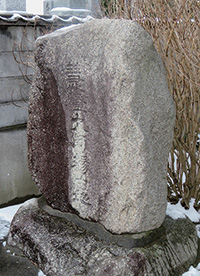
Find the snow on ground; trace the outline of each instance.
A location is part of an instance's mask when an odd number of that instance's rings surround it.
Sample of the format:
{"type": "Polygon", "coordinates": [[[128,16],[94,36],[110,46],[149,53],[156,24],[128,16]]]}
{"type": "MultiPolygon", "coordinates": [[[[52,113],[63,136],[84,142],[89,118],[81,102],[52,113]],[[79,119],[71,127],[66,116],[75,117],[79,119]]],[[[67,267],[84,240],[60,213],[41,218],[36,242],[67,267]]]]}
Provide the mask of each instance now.
{"type": "Polygon", "coordinates": [[[39,271],[38,276],[45,276],[42,271],[39,271]]]}
{"type": "Polygon", "coordinates": [[[2,208],[0,210],[0,218],[5,220],[9,222],[11,222],[11,219],[12,221],[14,215],[20,207],[23,204],[17,204],[19,205],[8,206],[10,207],[2,208]]]}
{"type": "Polygon", "coordinates": [[[181,275],[184,276],[199,276],[200,274],[200,264],[195,268],[192,266],[190,267],[188,272],[186,272],[183,274],[181,275]]]}
{"type": "Polygon", "coordinates": [[[0,240],[4,240],[7,235],[9,230],[10,223],[14,215],[22,204],[17,204],[19,205],[9,206],[11,207],[1,208],[0,211],[0,240]]]}
{"type": "MultiPolygon", "coordinates": [[[[181,206],[180,201],[178,204],[174,205],[168,203],[167,207],[166,214],[174,219],[183,218],[187,217],[192,221],[196,223],[200,222],[200,213],[199,213],[193,208],[194,200],[193,198],[190,203],[190,209],[186,210],[181,206]]],[[[19,205],[16,205],[0,209],[0,241],[5,239],[7,235],[9,230],[9,226],[12,219],[19,208],[22,204],[17,204],[19,205]]],[[[190,267],[188,272],[186,272],[181,276],[200,276],[200,262],[196,268],[192,266],[190,267]]],[[[200,224],[196,226],[198,236],[199,236],[200,239],[200,224]]],[[[39,271],[38,276],[45,276],[42,271],[39,271]]],[[[4,240],[3,244],[5,246],[6,242],[4,240]]]]}
{"type": "Polygon", "coordinates": [[[187,217],[192,221],[196,223],[200,223],[200,213],[199,213],[195,210],[193,206],[195,201],[194,199],[191,199],[190,204],[190,209],[186,210],[181,204],[180,201],[175,205],[168,203],[166,214],[173,218],[174,219],[183,218],[187,217]]]}

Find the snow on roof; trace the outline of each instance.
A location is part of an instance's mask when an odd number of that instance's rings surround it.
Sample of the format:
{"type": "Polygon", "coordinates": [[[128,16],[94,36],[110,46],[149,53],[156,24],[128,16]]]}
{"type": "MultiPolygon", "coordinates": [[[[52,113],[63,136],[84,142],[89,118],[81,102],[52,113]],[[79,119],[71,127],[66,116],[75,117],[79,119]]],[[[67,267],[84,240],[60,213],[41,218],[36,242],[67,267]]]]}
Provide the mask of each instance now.
{"type": "Polygon", "coordinates": [[[62,17],[63,16],[75,16],[83,18],[81,17],[87,17],[85,16],[91,15],[91,11],[87,9],[73,9],[65,7],[58,7],[51,9],[50,14],[53,15],[57,15],[62,17]]]}
{"type": "Polygon", "coordinates": [[[68,17],[64,16],[61,17],[57,15],[45,16],[47,15],[38,15],[30,14],[25,12],[13,11],[12,12],[8,11],[0,11],[0,24],[1,22],[10,23],[15,23],[19,21],[21,21],[33,23],[37,22],[50,23],[58,22],[63,23],[67,25],[70,24],[74,24],[83,23],[85,22],[93,19],[93,17],[89,16],[82,18],[75,16],[68,17]]]}
{"type": "Polygon", "coordinates": [[[50,10],[53,11],[78,11],[83,12],[87,11],[88,12],[92,12],[90,10],[84,9],[73,9],[66,7],[57,7],[50,10]]]}

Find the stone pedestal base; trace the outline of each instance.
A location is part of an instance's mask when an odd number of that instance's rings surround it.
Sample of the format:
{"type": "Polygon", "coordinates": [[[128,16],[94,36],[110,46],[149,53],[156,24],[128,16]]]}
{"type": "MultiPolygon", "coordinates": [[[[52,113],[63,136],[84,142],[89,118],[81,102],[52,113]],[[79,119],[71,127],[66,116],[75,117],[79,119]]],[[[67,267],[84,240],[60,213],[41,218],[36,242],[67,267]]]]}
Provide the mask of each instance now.
{"type": "Polygon", "coordinates": [[[99,224],[81,219],[76,215],[68,213],[63,213],[47,206],[44,200],[41,198],[27,201],[19,210],[15,216],[12,222],[8,239],[9,245],[20,248],[26,256],[30,258],[33,262],[37,263],[47,276],[66,276],[64,275],[101,276],[133,275],[142,276],[166,275],[180,276],[190,265],[195,263],[198,249],[198,239],[195,227],[189,220],[181,219],[173,221],[170,217],[166,217],[163,225],[158,229],[150,232],[135,234],[114,235],[109,232],[99,224]]]}

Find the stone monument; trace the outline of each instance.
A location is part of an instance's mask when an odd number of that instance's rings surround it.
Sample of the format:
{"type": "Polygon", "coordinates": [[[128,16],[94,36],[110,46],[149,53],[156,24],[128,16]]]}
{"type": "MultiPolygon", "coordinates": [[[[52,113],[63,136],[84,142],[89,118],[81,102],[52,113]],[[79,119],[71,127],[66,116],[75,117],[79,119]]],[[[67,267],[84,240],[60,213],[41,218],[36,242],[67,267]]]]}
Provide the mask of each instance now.
{"type": "Polygon", "coordinates": [[[101,223],[109,231],[119,234],[127,232],[133,233],[151,230],[160,227],[165,218],[167,191],[167,187],[165,178],[169,151],[172,143],[174,120],[174,105],[168,89],[163,65],[153,45],[151,38],[140,26],[133,22],[124,20],[93,20],[89,23],[73,27],[65,31],[59,31],[38,39],[36,49],[36,78],[33,84],[29,108],[28,138],[29,166],[34,179],[50,206],[62,211],[78,213],[81,218],[101,223]]]}
{"type": "Polygon", "coordinates": [[[28,141],[28,152],[29,168],[35,181],[43,195],[44,199],[30,201],[23,206],[16,215],[12,223],[9,236],[9,243],[22,249],[26,255],[40,266],[47,276],[64,275],[107,275],[111,276],[124,275],[179,275],[182,268],[195,260],[198,240],[194,226],[186,222],[182,227],[183,221],[174,224],[169,218],[165,219],[167,199],[167,188],[166,177],[168,154],[172,143],[175,112],[174,104],[167,85],[163,64],[155,49],[151,38],[144,29],[131,20],[93,20],[84,24],[62,29],[38,39],[35,53],[36,69],[29,104],[28,141]]]}
{"type": "Polygon", "coordinates": [[[0,0],[0,10],[13,11],[26,11],[26,0],[0,0]]]}

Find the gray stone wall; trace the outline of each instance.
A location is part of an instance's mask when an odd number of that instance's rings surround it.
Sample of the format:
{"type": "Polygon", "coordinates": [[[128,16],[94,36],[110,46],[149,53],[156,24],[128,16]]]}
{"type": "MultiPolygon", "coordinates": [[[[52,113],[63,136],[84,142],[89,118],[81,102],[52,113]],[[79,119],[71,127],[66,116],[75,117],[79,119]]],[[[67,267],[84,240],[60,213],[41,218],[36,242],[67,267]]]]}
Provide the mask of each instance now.
{"type": "MultiPolygon", "coordinates": [[[[0,105],[0,176],[0,206],[7,204],[15,199],[38,194],[38,190],[33,182],[28,170],[27,159],[26,127],[28,111],[26,102],[28,99],[29,84],[25,82],[19,68],[19,64],[14,60],[13,51],[14,43],[20,44],[23,39],[22,52],[22,56],[23,58],[32,53],[33,48],[33,44],[27,41],[34,41],[34,34],[33,27],[26,27],[26,24],[14,23],[9,25],[4,22],[0,22],[0,105]],[[24,39],[23,38],[23,34],[25,30],[28,40],[24,39]]],[[[30,78],[34,70],[29,67],[27,73],[30,78]]],[[[19,59],[19,49],[15,48],[15,54],[19,59]]],[[[26,67],[21,65],[21,69],[25,74],[26,67]]]]}

